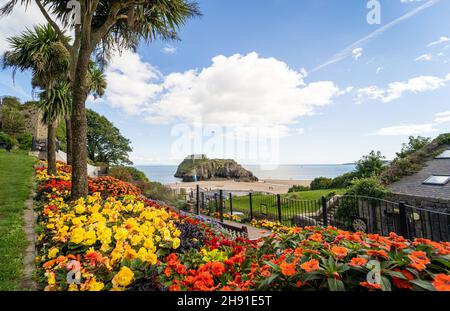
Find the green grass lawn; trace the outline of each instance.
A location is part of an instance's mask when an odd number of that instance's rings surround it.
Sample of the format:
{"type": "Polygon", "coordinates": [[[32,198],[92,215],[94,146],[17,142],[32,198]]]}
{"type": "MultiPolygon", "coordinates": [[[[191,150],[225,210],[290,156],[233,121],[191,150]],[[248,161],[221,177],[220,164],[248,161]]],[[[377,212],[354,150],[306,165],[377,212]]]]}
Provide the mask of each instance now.
{"type": "Polygon", "coordinates": [[[0,290],[13,290],[18,289],[20,279],[22,275],[23,255],[23,251],[27,244],[26,236],[23,230],[23,214],[25,206],[25,202],[29,196],[32,186],[32,182],[34,158],[29,156],[25,153],[15,152],[10,153],[0,150],[0,290]]]}
{"type": "MultiPolygon", "coordinates": [[[[282,216],[283,222],[289,223],[290,219],[295,215],[298,215],[304,213],[312,213],[321,207],[321,200],[322,196],[327,197],[330,193],[341,194],[345,193],[345,189],[330,189],[328,190],[315,190],[284,194],[281,195],[281,200],[282,216]]],[[[254,193],[252,197],[253,216],[256,217],[266,218],[270,220],[278,220],[278,215],[277,200],[276,195],[269,195],[254,193]]],[[[250,210],[249,195],[244,196],[234,196],[232,201],[233,211],[236,212],[241,212],[248,216],[249,216],[250,210]]],[[[224,213],[230,213],[230,201],[225,199],[224,213]]],[[[214,200],[209,203],[212,209],[215,205],[214,200]]]]}

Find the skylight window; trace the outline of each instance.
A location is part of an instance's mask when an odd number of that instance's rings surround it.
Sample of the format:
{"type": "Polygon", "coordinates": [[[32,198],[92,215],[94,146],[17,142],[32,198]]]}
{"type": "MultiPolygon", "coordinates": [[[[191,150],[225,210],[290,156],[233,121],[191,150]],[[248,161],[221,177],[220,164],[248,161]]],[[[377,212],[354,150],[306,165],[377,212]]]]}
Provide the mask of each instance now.
{"type": "Polygon", "coordinates": [[[447,184],[450,180],[450,176],[443,176],[435,175],[430,177],[422,183],[430,185],[443,185],[447,184]]]}
{"type": "Polygon", "coordinates": [[[450,159],[450,150],[447,150],[445,151],[435,158],[438,159],[450,159]]]}

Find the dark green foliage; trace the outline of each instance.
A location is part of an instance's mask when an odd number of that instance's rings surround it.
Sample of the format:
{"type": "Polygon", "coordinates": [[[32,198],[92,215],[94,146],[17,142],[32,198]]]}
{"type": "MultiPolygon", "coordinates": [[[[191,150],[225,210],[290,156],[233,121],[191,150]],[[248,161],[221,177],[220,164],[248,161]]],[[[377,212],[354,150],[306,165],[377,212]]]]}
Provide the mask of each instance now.
{"type": "Polygon", "coordinates": [[[114,126],[108,119],[89,109],[86,110],[87,115],[88,131],[87,137],[88,153],[88,157],[95,162],[103,162],[112,165],[132,164],[127,153],[132,151],[130,144],[131,142],[120,133],[119,129],[114,126]]]}
{"type": "Polygon", "coordinates": [[[332,180],[331,178],[319,177],[317,178],[316,178],[311,182],[310,189],[313,190],[329,189],[331,188],[332,180]]]}
{"type": "Polygon", "coordinates": [[[350,186],[354,180],[355,179],[359,177],[358,173],[354,171],[351,172],[347,173],[346,173],[333,179],[330,185],[331,190],[332,189],[336,188],[337,189],[346,188],[350,186]]]}
{"type": "Polygon", "coordinates": [[[27,132],[22,134],[17,138],[19,149],[28,151],[31,150],[33,137],[31,133],[30,133],[27,132]]]}
{"type": "Polygon", "coordinates": [[[2,131],[15,138],[19,136],[24,132],[25,128],[25,118],[22,114],[19,109],[14,106],[10,105],[6,105],[1,108],[1,116],[2,120],[1,121],[2,131]]]}
{"type": "Polygon", "coordinates": [[[17,145],[17,140],[12,137],[6,133],[2,132],[0,132],[0,144],[5,146],[6,151],[10,151],[13,147],[17,145]]]}
{"type": "Polygon", "coordinates": [[[352,185],[347,191],[341,201],[337,209],[335,214],[337,218],[348,223],[352,220],[352,218],[358,214],[358,202],[359,204],[358,196],[367,197],[367,199],[374,198],[381,199],[385,197],[389,192],[380,182],[378,177],[374,176],[369,178],[364,178],[355,180],[352,185]]]}
{"type": "Polygon", "coordinates": [[[421,148],[403,158],[396,158],[391,165],[380,174],[380,179],[383,185],[387,185],[399,180],[405,176],[412,175],[422,169],[428,160],[438,155],[445,150],[449,148],[450,142],[450,133],[445,133],[438,136],[438,137],[421,148]]]}
{"type": "Polygon", "coordinates": [[[4,96],[0,99],[3,107],[8,107],[16,109],[20,109],[21,105],[21,104],[20,100],[16,97],[10,96],[4,96]]]}
{"type": "Polygon", "coordinates": [[[291,187],[288,191],[288,193],[298,192],[307,191],[311,190],[310,187],[299,185],[295,185],[291,187]]]}
{"type": "Polygon", "coordinates": [[[427,138],[419,136],[415,137],[414,136],[410,136],[409,138],[409,142],[402,145],[402,148],[400,152],[396,154],[399,159],[401,159],[405,158],[411,154],[421,149],[425,146],[430,143],[431,139],[432,138],[427,138]]]}
{"type": "Polygon", "coordinates": [[[373,176],[379,175],[385,168],[385,160],[384,162],[385,157],[382,155],[380,151],[374,152],[376,151],[371,151],[369,155],[363,156],[363,158],[357,162],[356,169],[358,176],[362,178],[367,178],[373,176]]]}
{"type": "Polygon", "coordinates": [[[129,182],[140,181],[145,182],[149,182],[148,178],[146,177],[145,173],[144,173],[133,167],[129,166],[119,166],[115,167],[109,168],[108,175],[129,182]]]}

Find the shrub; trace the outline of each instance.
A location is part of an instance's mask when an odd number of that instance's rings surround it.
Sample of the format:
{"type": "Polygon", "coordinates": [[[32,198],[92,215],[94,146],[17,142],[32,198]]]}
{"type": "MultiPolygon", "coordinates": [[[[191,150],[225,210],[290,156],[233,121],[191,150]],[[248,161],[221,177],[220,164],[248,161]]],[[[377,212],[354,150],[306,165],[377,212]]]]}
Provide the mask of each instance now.
{"type": "Polygon", "coordinates": [[[293,185],[288,191],[288,193],[299,192],[305,191],[309,191],[310,189],[311,188],[307,186],[297,185],[293,185]]]}
{"type": "Polygon", "coordinates": [[[331,178],[321,177],[317,177],[319,178],[315,178],[311,183],[310,188],[311,190],[315,190],[330,189],[332,181],[332,179],[331,178]]]}
{"type": "Polygon", "coordinates": [[[6,151],[10,151],[13,147],[17,145],[17,141],[14,138],[7,134],[3,132],[0,132],[0,144],[5,146],[6,151]]]}
{"type": "Polygon", "coordinates": [[[385,163],[385,158],[380,151],[374,152],[376,151],[371,151],[369,155],[363,156],[363,158],[357,162],[356,171],[359,176],[363,178],[372,177],[370,176],[378,175],[386,168],[385,163]]]}
{"type": "Polygon", "coordinates": [[[116,166],[109,169],[109,175],[114,177],[120,179],[130,182],[137,181],[142,181],[147,182],[149,181],[144,172],[141,171],[133,167],[129,166],[116,166]],[[124,178],[121,177],[123,176],[124,178]]]}
{"type": "Polygon", "coordinates": [[[357,196],[363,196],[380,199],[385,197],[388,193],[388,190],[382,186],[378,178],[376,177],[371,177],[369,178],[365,178],[359,179],[354,181],[352,185],[345,194],[345,199],[341,200],[341,202],[338,207],[335,214],[337,218],[347,223],[350,223],[354,217],[358,215],[358,205],[359,201],[357,196]]]}
{"type": "Polygon", "coordinates": [[[27,132],[20,135],[17,140],[18,141],[19,149],[24,150],[31,150],[33,137],[31,133],[30,133],[27,132]]]}
{"type": "Polygon", "coordinates": [[[344,174],[335,178],[332,180],[330,185],[330,189],[335,189],[346,188],[350,186],[355,179],[359,177],[357,172],[351,172],[344,174]]]}

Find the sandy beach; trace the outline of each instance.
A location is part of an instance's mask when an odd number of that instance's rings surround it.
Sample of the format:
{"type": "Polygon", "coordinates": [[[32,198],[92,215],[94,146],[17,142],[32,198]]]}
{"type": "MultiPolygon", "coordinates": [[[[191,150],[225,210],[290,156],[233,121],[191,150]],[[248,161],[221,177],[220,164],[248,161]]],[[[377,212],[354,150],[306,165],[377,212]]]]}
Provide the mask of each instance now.
{"type": "Polygon", "coordinates": [[[219,189],[237,191],[244,191],[267,192],[277,194],[287,193],[290,187],[294,185],[298,185],[309,186],[311,181],[303,180],[287,180],[269,179],[265,179],[257,182],[239,182],[232,180],[217,180],[211,181],[189,182],[183,182],[167,185],[173,189],[186,189],[188,193],[191,189],[195,189],[197,183],[201,188],[215,190],[219,189]]]}

